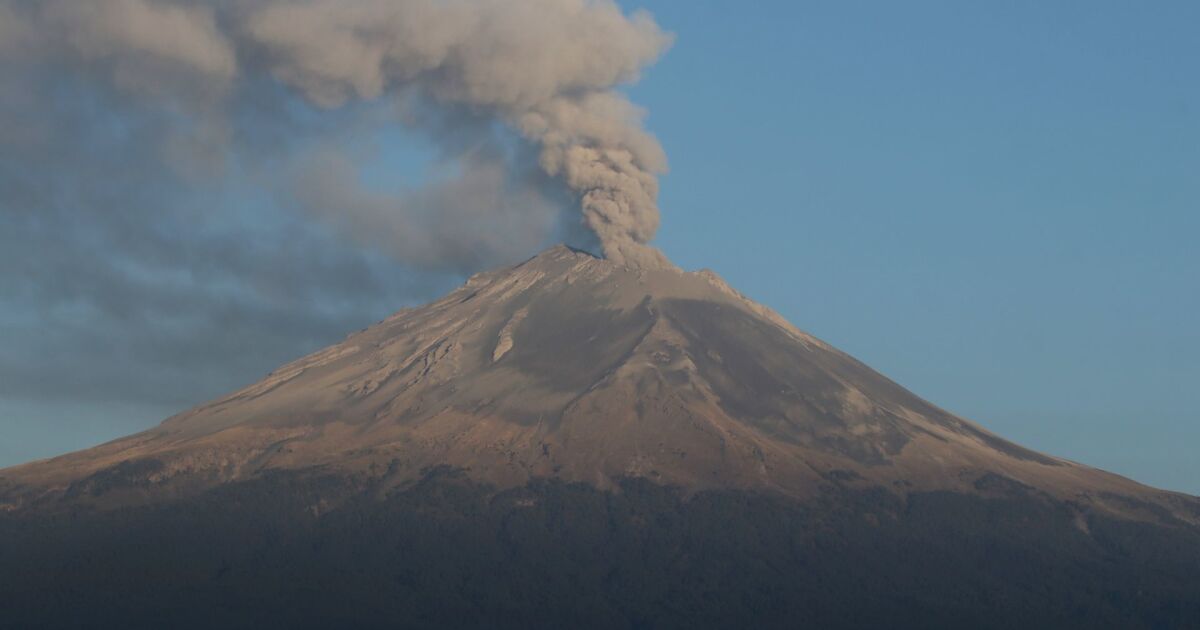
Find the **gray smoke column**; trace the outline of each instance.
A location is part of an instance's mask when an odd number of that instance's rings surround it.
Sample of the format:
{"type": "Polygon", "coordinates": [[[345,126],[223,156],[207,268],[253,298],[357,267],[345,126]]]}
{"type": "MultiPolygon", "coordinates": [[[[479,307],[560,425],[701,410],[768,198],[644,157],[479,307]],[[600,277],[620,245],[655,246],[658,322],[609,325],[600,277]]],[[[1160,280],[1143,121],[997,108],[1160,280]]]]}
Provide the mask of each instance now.
{"type": "Polygon", "coordinates": [[[0,62],[58,68],[93,76],[128,98],[165,102],[188,123],[178,134],[195,145],[187,149],[219,155],[222,143],[235,142],[227,119],[231,101],[249,85],[271,78],[322,110],[339,110],[348,105],[395,100],[397,113],[405,103],[458,112],[504,125],[535,148],[537,166],[553,181],[566,186],[582,206],[583,221],[597,236],[607,257],[632,266],[668,264],[658,251],[646,245],[658,230],[657,176],[667,169],[660,143],[642,128],[643,114],[618,89],[632,83],[673,41],[645,11],[627,15],[611,0],[179,0],[0,0],[0,62]]]}
{"type": "Polygon", "coordinates": [[[318,0],[307,2],[248,3],[230,38],[261,54],[272,75],[322,107],[337,107],[351,99],[373,99],[392,91],[415,90],[433,102],[463,106],[502,121],[540,149],[539,164],[545,172],[565,183],[580,199],[586,225],[598,236],[607,257],[629,265],[664,265],[662,254],[646,245],[658,229],[657,176],[667,168],[662,146],[641,127],[642,112],[613,87],[636,80],[640,70],[659,56],[672,41],[644,11],[626,17],[611,0],[318,0]]]}

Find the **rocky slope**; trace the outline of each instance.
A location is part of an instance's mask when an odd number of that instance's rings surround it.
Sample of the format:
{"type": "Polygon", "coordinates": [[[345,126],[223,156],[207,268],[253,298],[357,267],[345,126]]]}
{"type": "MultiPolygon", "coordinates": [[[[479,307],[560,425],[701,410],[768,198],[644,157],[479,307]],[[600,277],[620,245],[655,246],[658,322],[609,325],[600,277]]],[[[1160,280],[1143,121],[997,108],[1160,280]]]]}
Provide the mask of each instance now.
{"type": "Polygon", "coordinates": [[[401,312],[333,346],[282,367],[258,383],[173,418],[148,431],[83,451],[0,471],[0,627],[251,628],[401,627],[626,628],[772,627],[785,628],[1196,628],[1200,620],[1200,501],[1018,446],[932,405],[740,295],[710,272],[631,269],[559,246],[515,267],[482,274],[433,304],[401,312]]]}
{"type": "Polygon", "coordinates": [[[982,492],[997,484],[1022,484],[1077,506],[1144,518],[1163,510],[1188,523],[1200,520],[1194,500],[1020,447],[922,400],[857,361],[791,326],[774,312],[741,296],[713,273],[630,269],[560,245],[512,268],[476,275],[458,290],[427,306],[403,311],[328,348],[280,368],[258,383],[168,420],[152,430],[74,454],[0,471],[10,506],[68,496],[84,500],[106,485],[136,487],[132,498],[115,491],[109,500],[141,500],[159,490],[174,495],[181,488],[205,487],[280,470],[338,470],[406,484],[434,465],[463,469],[475,480],[506,488],[548,476],[609,489],[621,478],[640,477],[693,491],[715,488],[758,489],[796,497],[812,496],[828,482],[855,488],[881,487],[898,494],[932,490],[982,492]]]}

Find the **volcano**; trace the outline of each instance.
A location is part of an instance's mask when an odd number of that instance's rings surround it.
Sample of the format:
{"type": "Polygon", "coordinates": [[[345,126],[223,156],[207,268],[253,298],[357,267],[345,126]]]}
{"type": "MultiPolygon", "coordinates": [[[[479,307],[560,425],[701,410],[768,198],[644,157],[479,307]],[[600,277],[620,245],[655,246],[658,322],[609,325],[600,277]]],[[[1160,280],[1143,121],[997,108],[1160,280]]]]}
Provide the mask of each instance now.
{"type": "Polygon", "coordinates": [[[712,272],[630,268],[560,245],[512,268],[478,274],[439,301],[403,311],[336,344],[280,368],[252,386],[171,418],[153,429],[84,451],[0,471],[0,623],[54,627],[75,625],[281,627],[717,627],[749,623],[777,627],[1193,627],[1200,623],[1200,500],[1023,448],[924,400],[735,291],[712,272]]]}

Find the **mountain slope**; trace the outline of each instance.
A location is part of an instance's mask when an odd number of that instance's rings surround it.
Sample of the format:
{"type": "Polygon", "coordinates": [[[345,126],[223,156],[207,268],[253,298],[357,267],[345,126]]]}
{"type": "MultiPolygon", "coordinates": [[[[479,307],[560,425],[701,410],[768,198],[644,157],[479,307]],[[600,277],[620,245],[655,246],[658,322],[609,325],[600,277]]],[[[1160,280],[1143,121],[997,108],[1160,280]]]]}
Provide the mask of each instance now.
{"type": "Polygon", "coordinates": [[[277,370],[258,383],[168,420],[151,430],[87,450],[0,471],[0,627],[278,628],[701,628],[705,627],[822,628],[1200,628],[1200,501],[1026,449],[934,406],[736,293],[712,273],[630,269],[560,246],[512,268],[481,274],[432,305],[407,310],[277,370]]]}
{"type": "Polygon", "coordinates": [[[1197,522],[1194,503],[1181,495],[1155,491],[1122,478],[1017,446],[922,400],[848,356],[791,326],[775,313],[742,297],[711,272],[687,273],[673,269],[632,270],[559,245],[516,267],[474,276],[464,286],[428,306],[403,311],[328,348],[282,367],[261,381],[224,398],[172,418],[152,430],[85,451],[0,472],[0,480],[19,489],[11,503],[64,494],[87,498],[94,488],[118,480],[137,480],[141,489],[207,486],[280,470],[317,469],[386,477],[393,485],[411,481],[431,466],[459,467],[475,480],[507,488],[543,476],[585,482],[605,490],[631,475],[687,489],[754,488],[798,497],[811,496],[829,481],[851,487],[883,487],[902,495],[919,489],[976,492],[998,480],[1027,486],[1082,506],[1145,517],[1148,502],[1187,522],[1197,522]]]}

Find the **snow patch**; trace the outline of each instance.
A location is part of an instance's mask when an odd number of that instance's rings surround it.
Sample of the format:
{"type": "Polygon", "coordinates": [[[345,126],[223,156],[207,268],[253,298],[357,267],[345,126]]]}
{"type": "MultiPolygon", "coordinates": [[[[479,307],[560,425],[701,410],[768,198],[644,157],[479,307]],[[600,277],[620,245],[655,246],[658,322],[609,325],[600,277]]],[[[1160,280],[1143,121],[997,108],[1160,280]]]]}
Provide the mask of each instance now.
{"type": "Polygon", "coordinates": [[[514,344],[513,335],[514,330],[524,319],[527,315],[527,309],[522,308],[513,314],[501,331],[492,357],[493,362],[499,361],[504,355],[510,351],[514,344]]]}

